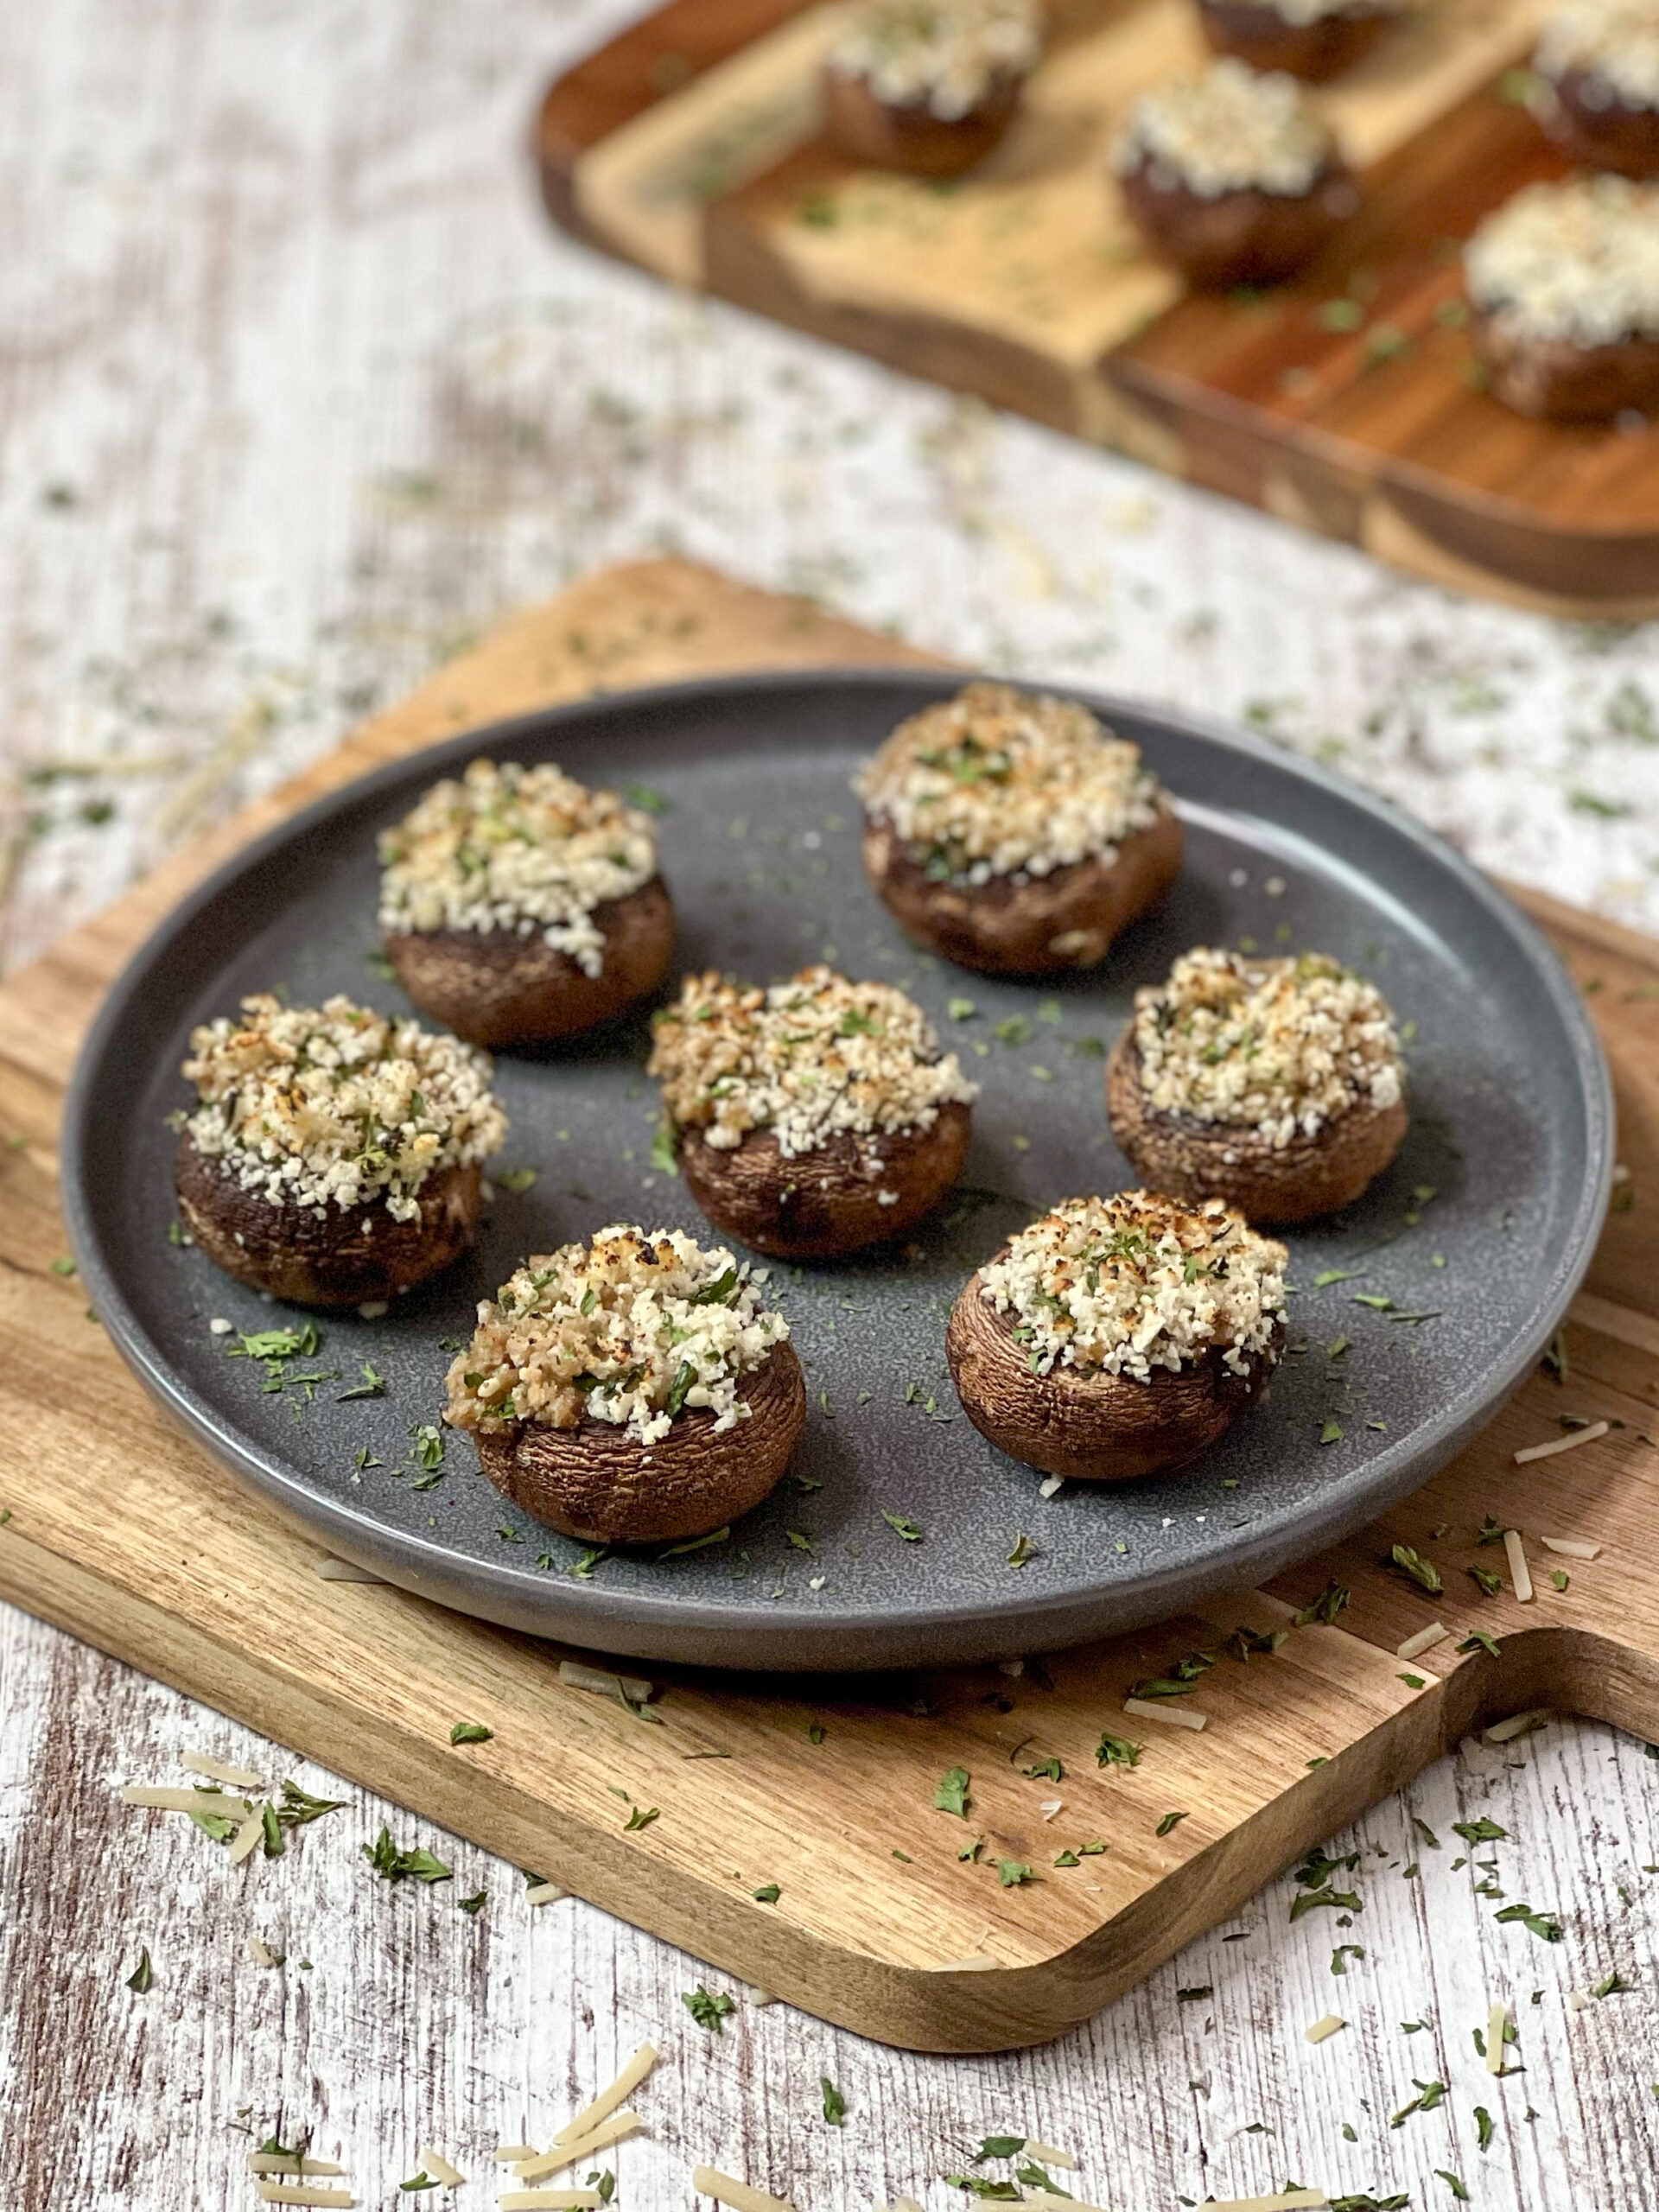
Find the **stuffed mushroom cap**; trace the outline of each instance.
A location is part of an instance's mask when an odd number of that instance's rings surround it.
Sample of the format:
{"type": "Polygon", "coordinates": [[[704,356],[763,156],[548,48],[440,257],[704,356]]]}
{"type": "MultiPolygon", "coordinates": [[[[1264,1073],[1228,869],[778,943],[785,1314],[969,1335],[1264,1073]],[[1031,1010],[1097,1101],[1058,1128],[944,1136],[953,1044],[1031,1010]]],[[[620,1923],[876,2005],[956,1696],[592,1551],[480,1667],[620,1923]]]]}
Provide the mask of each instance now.
{"type": "Polygon", "coordinates": [[[473,1435],[488,1477],[539,1520],[591,1542],[628,1543],[681,1541],[719,1528],[760,1503],[782,1474],[805,1421],[804,1384],[784,1315],[763,1303],[764,1277],[722,1248],[703,1249],[684,1233],[616,1224],[549,1255],[531,1257],[478,1313],[474,1336],[448,1370],[445,1420],[473,1435]]]}
{"type": "Polygon", "coordinates": [[[679,999],[656,1016],[650,1072],[658,1077],[681,1169],[698,1205],[719,1226],[765,1252],[793,1258],[832,1256],[906,1232],[954,1184],[966,1154],[977,1086],[965,1077],[956,1054],[943,1052],[927,1016],[904,992],[884,983],[851,981],[820,964],[768,988],[745,985],[712,972],[686,977],[679,999]]]}
{"type": "Polygon", "coordinates": [[[902,721],[854,779],[866,811],[865,864],[880,895],[909,932],[960,963],[993,973],[1039,973],[1098,963],[1115,936],[1166,891],[1179,867],[1182,832],[1170,801],[1134,744],[1118,739],[1082,703],[976,681],[902,721]]]}
{"type": "Polygon", "coordinates": [[[479,1221],[482,1166],[504,1141],[507,1118],[491,1089],[490,1059],[474,1047],[334,995],[318,1008],[286,1006],[269,994],[245,998],[239,1018],[222,1017],[195,1029],[182,1073],[196,1087],[197,1106],[181,1117],[178,1181],[181,1212],[196,1243],[231,1274],[272,1294],[310,1304],[346,1304],[390,1295],[437,1271],[469,1243],[479,1221]]]}
{"type": "Polygon", "coordinates": [[[1391,1010],[1376,987],[1321,954],[1261,960],[1219,949],[1198,948],[1178,959],[1166,983],[1137,990],[1133,1018],[1115,1044],[1107,1074],[1108,1109],[1116,1137],[1139,1173],[1187,1203],[1222,1197],[1255,1221],[1287,1222],[1312,1218],[1351,1202],[1392,1160],[1408,1127],[1404,1062],[1391,1010]]]}
{"type": "Polygon", "coordinates": [[[1012,1455],[1050,1472],[1082,1479],[1123,1479],[1185,1462],[1210,1446],[1264,1390],[1283,1350],[1286,1248],[1254,1233],[1237,1213],[1216,1200],[1191,1209],[1154,1192],[1136,1191],[1065,1201],[1019,1233],[971,1279],[958,1300],[947,1330],[947,1349],[963,1407],[982,1434],[1012,1455]]]}
{"type": "Polygon", "coordinates": [[[477,1043],[511,1044],[568,1036],[610,1017],[658,984],[671,957],[675,926],[649,817],[611,791],[587,789],[551,764],[479,761],[429,790],[403,822],[382,835],[379,921],[393,969],[416,1003],[477,1043]]]}
{"type": "Polygon", "coordinates": [[[864,87],[885,109],[923,110],[941,123],[960,122],[974,115],[1025,78],[1040,56],[1043,40],[1043,13],[1035,0],[868,0],[853,13],[829,56],[830,79],[851,79],[864,87]]]}

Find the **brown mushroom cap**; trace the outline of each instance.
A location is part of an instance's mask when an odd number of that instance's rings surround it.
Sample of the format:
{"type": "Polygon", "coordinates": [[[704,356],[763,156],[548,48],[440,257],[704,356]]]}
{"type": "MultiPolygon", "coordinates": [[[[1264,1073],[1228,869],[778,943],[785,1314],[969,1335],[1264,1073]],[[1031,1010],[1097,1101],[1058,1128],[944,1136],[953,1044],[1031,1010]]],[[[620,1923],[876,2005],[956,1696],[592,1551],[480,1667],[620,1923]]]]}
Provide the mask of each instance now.
{"type": "Polygon", "coordinates": [[[930,1126],[861,1135],[838,1131],[809,1151],[786,1158],[772,1128],[751,1129],[734,1149],[715,1148],[693,1127],[679,1132],[677,1160],[690,1194],[714,1226],[770,1256],[799,1262],[841,1256],[906,1233],[953,1186],[966,1157],[971,1134],[971,1108],[955,1100],[942,1104],[930,1126]],[[883,1205],[879,1194],[896,1192],[896,1203],[883,1205]]]}
{"type": "Polygon", "coordinates": [[[400,982],[417,1007],[473,1044],[494,1047],[550,1041],[576,1034],[616,1015],[660,984],[672,957],[676,926],[671,902],[660,875],[632,892],[594,907],[592,918],[604,938],[601,971],[591,977],[569,956],[550,945],[540,931],[444,930],[386,936],[384,947],[400,982]]]}
{"type": "Polygon", "coordinates": [[[1402,16],[1397,8],[1355,4],[1304,23],[1293,23],[1267,0],[1199,0],[1199,21],[1211,50],[1236,57],[1260,73],[1284,72],[1306,82],[1325,82],[1355,66],[1402,16]]]}
{"type": "Polygon", "coordinates": [[[1501,315],[1477,308],[1471,318],[1471,334],[1476,350],[1489,369],[1491,395],[1524,416],[1564,422],[1609,421],[1626,410],[1646,411],[1659,404],[1659,339],[1630,336],[1603,345],[1581,346],[1570,339],[1538,339],[1510,328],[1501,315]]]}
{"type": "Polygon", "coordinates": [[[1409,1115],[1404,1099],[1382,1109],[1362,1099],[1312,1137],[1296,1136],[1279,1148],[1258,1132],[1158,1109],[1148,1101],[1141,1079],[1141,1060],[1132,1020],[1121,1031],[1109,1055],[1106,1072],[1107,1111],[1115,1138],[1142,1182],[1192,1206],[1220,1197],[1255,1224],[1294,1224],[1334,1211],[1354,1200],[1395,1158],[1407,1130],[1409,1115]]]}
{"type": "Polygon", "coordinates": [[[1173,264],[1195,285],[1210,288],[1271,284],[1285,280],[1306,266],[1359,207],[1358,191],[1350,173],[1339,161],[1332,160],[1302,194],[1276,194],[1250,187],[1205,195],[1178,181],[1159,181],[1146,162],[1116,177],[1127,209],[1154,251],[1173,264]]]}
{"type": "Polygon", "coordinates": [[[891,104],[880,99],[866,78],[827,66],[824,73],[827,133],[840,151],[855,162],[936,179],[959,175],[987,156],[1003,137],[1019,104],[1023,78],[1005,73],[995,79],[979,105],[964,116],[950,118],[937,117],[925,103],[891,104]]]}
{"type": "Polygon", "coordinates": [[[1046,1376],[1032,1373],[1025,1351],[1014,1340],[1014,1315],[1001,1313],[981,1295],[982,1274],[976,1274],[962,1290],[947,1325],[946,1350],[960,1401],[975,1427],[1001,1451],[1046,1473],[1094,1482],[1125,1480],[1184,1464],[1209,1449],[1243,1413],[1263,1395],[1285,1342],[1282,1324],[1276,1328],[1270,1348],[1254,1357],[1247,1375],[1227,1367],[1218,1348],[1176,1370],[1156,1368],[1150,1380],[1057,1365],[1046,1376]]]}
{"type": "Polygon", "coordinates": [[[1540,118],[1546,131],[1575,160],[1593,169],[1615,171],[1638,181],[1659,178],[1659,105],[1628,106],[1622,99],[1605,102],[1605,82],[1586,69],[1571,67],[1542,79],[1547,93],[1540,104],[1540,118]],[[1587,96],[1593,80],[1599,85],[1604,105],[1587,96]]]}
{"type": "Polygon", "coordinates": [[[1092,857],[1040,876],[995,876],[983,886],[930,880],[888,823],[867,817],[862,848],[865,868],[880,899],[904,929],[927,948],[963,967],[992,975],[1039,975],[1093,966],[1103,959],[1114,939],[1167,893],[1179,871],[1185,837],[1178,816],[1161,801],[1157,821],[1126,837],[1110,864],[1092,857]]]}
{"type": "Polygon", "coordinates": [[[774,1344],[761,1364],[738,1381],[736,1395],[750,1410],[748,1418],[717,1434],[711,1409],[687,1408],[676,1416],[667,1436],[646,1446],[623,1427],[588,1419],[572,1430],[526,1422],[497,1433],[479,1432],[474,1438],[485,1473],[511,1500],[548,1526],[590,1544],[629,1545],[683,1541],[722,1527],[756,1507],[781,1478],[805,1423],[805,1381],[794,1348],[785,1340],[774,1344]]]}
{"type": "Polygon", "coordinates": [[[200,1153],[188,1130],[182,1133],[175,1158],[175,1179],[181,1215],[190,1236],[214,1263],[237,1280],[284,1301],[311,1306],[345,1306],[391,1298],[448,1268],[473,1243],[480,1217],[482,1171],[478,1166],[438,1167],[418,1190],[419,1218],[397,1222],[382,1198],[347,1208],[277,1203],[245,1187],[222,1157],[200,1153]]]}

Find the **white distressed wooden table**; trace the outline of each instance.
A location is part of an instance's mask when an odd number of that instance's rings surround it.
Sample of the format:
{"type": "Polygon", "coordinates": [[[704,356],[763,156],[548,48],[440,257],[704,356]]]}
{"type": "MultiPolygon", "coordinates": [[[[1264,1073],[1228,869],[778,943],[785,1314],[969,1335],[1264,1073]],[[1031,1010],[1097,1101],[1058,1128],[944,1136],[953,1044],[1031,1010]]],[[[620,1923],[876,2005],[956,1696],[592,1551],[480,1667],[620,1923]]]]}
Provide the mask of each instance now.
{"type": "MultiPolygon", "coordinates": [[[[1351,555],[596,261],[544,228],[521,149],[539,85],[626,11],[588,0],[59,0],[0,11],[0,958],[13,963],[110,897],[162,851],[290,771],[507,607],[604,560],[667,546],[795,588],[976,661],[1243,715],[1390,793],[1490,867],[1659,930],[1659,631],[1573,630],[1410,586],[1351,555]]],[[[1078,2153],[1077,2194],[1132,2212],[1300,2183],[1489,2212],[1620,2212],[1659,2205],[1659,1764],[1643,1745],[1568,1720],[1503,1750],[1472,1744],[1330,1847],[1359,1851],[1360,1914],[1288,1921],[1288,1879],[1065,2044],[1003,2060],[917,2060],[746,2001],[715,2037],[679,2001],[707,1973],[576,1903],[529,1908],[518,1873],[376,1803],[15,1611],[0,1618],[0,2202],[99,2212],[253,2206],[245,2152],[273,2129],[348,2164],[359,2204],[493,2204],[497,2139],[542,2140],[648,2036],[665,2056],[642,2101],[652,2131],[609,2158],[631,2212],[690,2205],[690,2166],[706,2159],[823,2212],[910,2193],[937,2212],[984,2133],[1028,2133],[1078,2153]],[[294,1777],[346,1806],[238,1872],[186,1821],[119,1805],[123,1781],[177,1783],[189,1747],[294,1777]],[[385,1885],[359,1853],[384,1820],[453,1866],[453,1884],[385,1885]],[[1522,2070],[1494,2083],[1472,2044],[1492,1995],[1514,1999],[1522,2070]],[[472,2177],[460,2194],[397,2195],[429,2144],[472,2177]],[[1495,1916],[1517,1899],[1560,1916],[1559,1945],[1495,1916]],[[1302,2031],[1328,2010],[1351,2024],[1316,2050],[1302,2031]],[[1485,1818],[1509,1833],[1471,1848],[1453,1824],[1485,1818]],[[846,2095],[845,2125],[823,2120],[821,2075],[846,2095]],[[124,1986],[144,1946],[155,1967],[148,1993],[124,1986]],[[1445,2098],[1391,2126],[1423,2084],[1445,2098]],[[1612,1974],[1633,1989],[1573,2005],[1612,1974]],[[254,1964],[251,1935],[287,1961],[254,1964]]]]}

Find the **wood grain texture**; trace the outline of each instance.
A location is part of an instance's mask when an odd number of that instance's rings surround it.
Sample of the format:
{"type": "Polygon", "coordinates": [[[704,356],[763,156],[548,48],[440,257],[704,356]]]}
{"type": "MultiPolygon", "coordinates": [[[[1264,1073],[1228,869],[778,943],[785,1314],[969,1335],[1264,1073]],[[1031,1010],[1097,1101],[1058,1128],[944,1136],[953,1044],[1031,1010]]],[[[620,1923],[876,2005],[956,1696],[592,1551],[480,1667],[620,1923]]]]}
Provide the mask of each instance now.
{"type": "Polygon", "coordinates": [[[591,241],[785,322],[1080,435],[1115,443],[1160,467],[1446,582],[1567,613],[1634,618],[1659,610],[1659,432],[1523,422],[1479,389],[1460,306],[1458,245],[1511,191],[1567,169],[1499,73],[1525,56],[1535,10],[1528,3],[1425,8],[1320,98],[1363,172],[1364,209],[1306,275],[1256,299],[1188,294],[1141,251],[1107,184],[1105,153],[1124,107],[1140,86],[1198,61],[1202,46],[1187,0],[1070,8],[1004,148],[946,193],[924,182],[854,169],[819,133],[815,79],[832,31],[743,0],[680,0],[632,27],[549,90],[537,143],[548,205],[591,241]],[[687,48],[694,22],[699,57],[663,73],[663,49],[687,48]]]}
{"type": "MultiPolygon", "coordinates": [[[[995,1671],[909,1683],[733,1684],[666,1669],[659,1726],[559,1681],[551,1649],[444,1612],[400,1590],[320,1581],[317,1550],[167,1428],[82,1317],[77,1286],[51,1269],[62,1242],[48,1169],[56,1105],[76,1041],[123,952],[214,856],[321,790],[454,728],[591,686],[593,671],[884,656],[883,642],[678,563],[603,574],[517,620],[300,779],[0,988],[0,1115],[10,1139],[0,1296],[0,1410],[20,1447],[0,1535],[0,1592],[474,1840],[835,2022],[914,2049],[999,2050],[1063,2032],[1245,1899],[1266,1866],[1284,1865],[1492,1715],[1554,1704],[1640,1730],[1659,1723],[1659,1592],[1645,1597],[1632,1569],[1659,1484],[1659,1452],[1642,1436],[1652,1390],[1630,1370],[1659,1306],[1649,1285],[1628,1305],[1619,1253],[1591,1279],[1595,1325],[1574,1332],[1571,1369],[1586,1416],[1621,1424],[1602,1441],[1517,1471],[1510,1450],[1554,1430],[1560,1385],[1537,1378],[1453,1467],[1363,1538],[1288,1578],[1277,1597],[1301,1605],[1335,1573],[1356,1592],[1340,1627],[1303,1627],[1272,1657],[1225,1662],[1204,1680],[1205,1734],[1158,1729],[1134,1770],[1096,1767],[1093,1749],[1134,1681],[1160,1669],[1166,1651],[1288,1618],[1274,1597],[1051,1659],[1038,1731],[1002,1713],[995,1671]],[[1539,1609],[1509,1613],[1459,1573],[1490,1497],[1529,1529],[1553,1516],[1627,1563],[1618,1621],[1608,1620],[1590,1571],[1539,1609]],[[1446,1587],[1433,1599],[1375,1565],[1396,1541],[1440,1554],[1429,1524],[1446,1524],[1446,1587]],[[1064,1834],[1013,1762],[1032,1734],[1067,1776],[1064,1834]],[[959,1765],[976,1777],[969,1829],[986,1843],[964,1862],[959,1823],[931,1809],[938,1777],[959,1765]],[[1452,1636],[1404,1681],[1394,1646],[1438,1610],[1452,1636]],[[456,1718],[482,1719],[493,1741],[456,1752],[447,1739],[456,1718]],[[1109,1851],[1057,1871],[1051,1845],[1099,1840],[1109,1851]],[[1452,1656],[1472,1627],[1500,1635],[1497,1657],[1452,1656]],[[1043,1870],[1039,1881],[1003,1887],[993,1870],[1003,1859],[1043,1870]],[[659,1809],[648,1827],[626,1832],[618,1799],[659,1809]],[[757,1905],[752,1891],[775,1879],[785,1897],[757,1905]]],[[[1593,1001],[1622,1045],[1621,1084],[1641,1093],[1652,1075],[1646,1001],[1605,984],[1593,1001]]],[[[1650,978],[1639,939],[1594,925],[1589,950],[1650,978]]]]}

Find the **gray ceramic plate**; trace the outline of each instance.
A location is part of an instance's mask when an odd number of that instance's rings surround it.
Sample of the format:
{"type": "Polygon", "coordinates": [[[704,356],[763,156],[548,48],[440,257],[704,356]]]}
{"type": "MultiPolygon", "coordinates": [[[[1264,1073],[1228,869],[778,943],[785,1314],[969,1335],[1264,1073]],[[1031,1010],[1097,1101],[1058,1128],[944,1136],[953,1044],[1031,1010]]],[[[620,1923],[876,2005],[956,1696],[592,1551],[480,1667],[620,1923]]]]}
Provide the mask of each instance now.
{"type": "Polygon", "coordinates": [[[334,1550],[437,1600],[524,1630],[630,1655],[753,1669],[841,1669],[963,1662],[1043,1649],[1168,1616],[1211,1588],[1252,1584],[1352,1530],[1449,1459],[1537,1359],[1586,1270],[1608,1195],[1612,1122],[1604,1062],[1578,997],[1532,926],[1455,855],[1375,799],[1249,739],[1097,702],[1177,795],[1189,834],[1187,869],[1166,906],[1122,939],[1102,970],[1052,989],[986,982],[917,953],[864,883],[849,772],[900,716],[951,688],[949,679],[905,672],[762,677],[613,697],[472,734],[375,775],[289,822],[205,884],[141,951],[109,998],[86,1049],[67,1105],[64,1192],[74,1253],[112,1338],[149,1389],[219,1456],[334,1550]],[[435,1419],[448,1350],[518,1258],[619,1219],[701,1229],[680,1182],[650,1162],[657,1113],[643,1017],[566,1050],[498,1062],[512,1130],[502,1164],[537,1171],[528,1189],[505,1177],[476,1254],[380,1320],[322,1319],[317,1352],[289,1370],[329,1378],[275,1389],[211,1320],[252,1332],[289,1319],[173,1243],[169,1113],[188,1096],[177,1071],[191,1026],[264,988],[313,1001],[336,989],[402,1008],[376,957],[374,836],[436,777],[477,754],[557,760],[582,779],[648,787],[682,925],[681,961],[771,981],[818,957],[911,989],[984,1088],[964,1186],[908,1250],[775,1278],[808,1371],[811,1417],[791,1478],[723,1543],[664,1561],[611,1556],[581,1572],[583,1548],[541,1529],[493,1491],[461,1437],[429,1468],[414,1432],[435,1419]],[[1325,950],[1376,978],[1408,1027],[1415,1114],[1399,1161],[1347,1215],[1293,1236],[1293,1346],[1270,1399],[1195,1468],[1128,1485],[1039,1495],[1037,1476],[981,1440],[957,1408],[943,1356],[944,1319],[962,1281],[1015,1226],[1056,1198],[1130,1180],[1103,1119],[1102,1056],[1140,984],[1196,942],[1325,950]],[[367,1361],[387,1380],[385,1396],[341,1400],[367,1361]],[[921,1541],[901,1541],[885,1513],[919,1525],[921,1541]]]}

